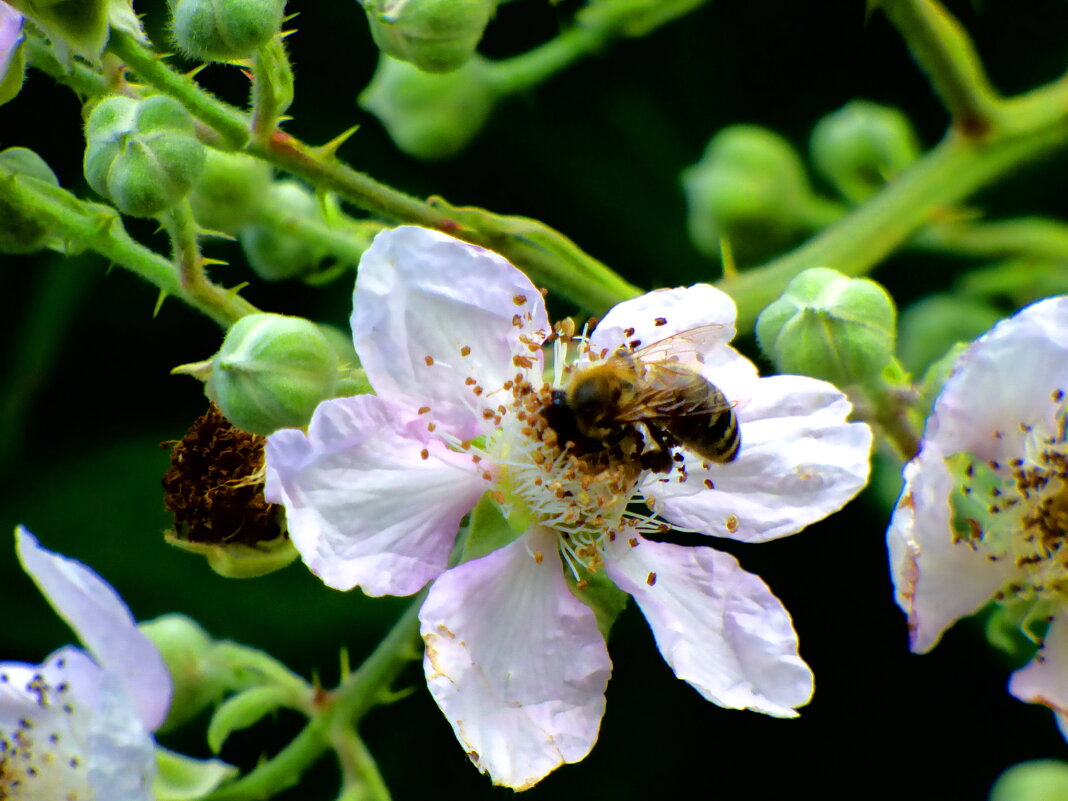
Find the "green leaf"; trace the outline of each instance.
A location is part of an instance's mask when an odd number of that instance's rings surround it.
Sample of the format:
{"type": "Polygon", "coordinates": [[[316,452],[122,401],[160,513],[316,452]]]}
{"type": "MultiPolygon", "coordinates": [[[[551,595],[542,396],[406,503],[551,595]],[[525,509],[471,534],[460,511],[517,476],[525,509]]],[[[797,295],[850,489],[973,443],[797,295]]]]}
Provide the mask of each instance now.
{"type": "Polygon", "coordinates": [[[238,774],[237,768],[219,760],[198,760],[157,746],[156,752],[158,772],[153,784],[153,796],[156,801],[193,801],[209,795],[224,782],[238,774]]]}
{"type": "Polygon", "coordinates": [[[207,737],[209,746],[213,752],[218,753],[229,736],[234,732],[250,727],[266,716],[289,704],[292,695],[289,688],[271,685],[251,688],[233,696],[221,705],[215,713],[208,728],[207,737]]]}

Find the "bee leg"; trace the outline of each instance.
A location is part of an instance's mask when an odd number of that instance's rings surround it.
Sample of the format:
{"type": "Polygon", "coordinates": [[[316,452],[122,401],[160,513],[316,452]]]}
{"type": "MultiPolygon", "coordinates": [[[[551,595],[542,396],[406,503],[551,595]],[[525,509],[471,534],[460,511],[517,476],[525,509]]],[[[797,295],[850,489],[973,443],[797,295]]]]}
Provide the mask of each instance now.
{"type": "Polygon", "coordinates": [[[654,425],[646,423],[646,428],[650,436],[657,445],[657,449],[643,452],[639,458],[640,464],[644,469],[657,473],[669,473],[673,466],[671,447],[664,432],[654,425]]]}

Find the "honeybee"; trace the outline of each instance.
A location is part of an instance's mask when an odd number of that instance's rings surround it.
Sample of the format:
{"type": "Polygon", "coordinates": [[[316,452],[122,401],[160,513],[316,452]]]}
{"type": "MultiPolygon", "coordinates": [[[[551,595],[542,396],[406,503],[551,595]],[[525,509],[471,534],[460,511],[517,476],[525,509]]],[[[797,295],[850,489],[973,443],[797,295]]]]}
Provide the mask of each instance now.
{"type": "Polygon", "coordinates": [[[680,445],[711,462],[728,463],[737,457],[741,442],[734,406],[716,386],[684,362],[682,357],[687,353],[696,361],[697,345],[722,336],[722,326],[704,326],[686,331],[636,350],[621,348],[603,359],[577,368],[564,388],[552,391],[552,407],[546,415],[549,424],[563,441],[572,443],[581,451],[598,451],[626,437],[640,423],[659,448],[643,455],[643,467],[665,473],[671,466],[671,446],[680,445]]]}

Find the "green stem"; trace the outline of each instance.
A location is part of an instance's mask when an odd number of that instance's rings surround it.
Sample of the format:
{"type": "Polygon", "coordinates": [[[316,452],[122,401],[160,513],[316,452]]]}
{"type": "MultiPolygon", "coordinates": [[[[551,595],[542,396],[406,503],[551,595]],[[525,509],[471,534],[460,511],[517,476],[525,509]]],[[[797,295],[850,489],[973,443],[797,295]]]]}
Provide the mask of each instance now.
{"type": "Polygon", "coordinates": [[[849,275],[863,275],[910,238],[922,226],[930,221],[939,208],[956,204],[976,190],[1011,172],[1021,165],[1068,145],[1068,82],[1064,80],[1002,104],[1001,125],[984,140],[966,138],[951,130],[944,140],[879,193],[796,250],[762,266],[718,282],[718,286],[733,296],[739,308],[739,329],[751,327],[759,311],[778,296],[790,279],[808,267],[827,266],[849,275]]]}
{"type": "Polygon", "coordinates": [[[999,110],[999,100],[986,77],[982,63],[967,33],[955,18],[935,0],[883,0],[881,7],[904,38],[911,52],[927,75],[951,114],[953,127],[963,136],[977,138],[987,135],[996,122],[999,110]]]}
{"type": "Polygon", "coordinates": [[[118,56],[146,83],[182,102],[192,114],[217,131],[230,149],[241,149],[249,139],[250,120],[248,115],[233,108],[207,92],[190,76],[173,70],[150,48],[125,32],[113,29],[107,47],[118,56]]]}
{"type": "Polygon", "coordinates": [[[331,741],[342,769],[342,791],[336,801],[390,801],[391,797],[387,786],[379,771],[376,763],[360,736],[349,726],[338,726],[331,733],[331,741]]]}
{"type": "Polygon", "coordinates": [[[277,36],[257,51],[254,62],[253,105],[251,128],[253,138],[259,141],[263,141],[269,138],[277,128],[279,118],[293,99],[293,75],[281,36],[277,36]]]}
{"type": "Polygon", "coordinates": [[[521,92],[538,85],[569,66],[574,62],[605,45],[611,37],[611,32],[600,28],[577,26],[562,33],[545,43],[517,56],[488,63],[488,81],[498,95],[504,95],[521,92]]]}
{"type": "MultiPolygon", "coordinates": [[[[480,209],[458,209],[445,203],[417,199],[358,172],[334,158],[332,148],[313,148],[278,130],[268,140],[247,142],[247,151],[305,179],[321,189],[335,192],[359,207],[383,219],[434,228],[497,251],[527,273],[587,309],[600,313],[624,298],[637,296],[641,292],[558,232],[535,220],[499,215],[480,209]]],[[[239,112],[200,88],[191,78],[173,72],[150,48],[121,32],[113,32],[109,47],[129,65],[143,81],[181,101],[197,118],[214,127],[235,148],[248,140],[249,116],[239,112]]]]}
{"type": "MultiPolygon", "coordinates": [[[[160,219],[170,236],[184,299],[192,305],[217,320],[226,320],[232,324],[233,302],[238,297],[233,293],[220,287],[209,280],[204,270],[204,262],[200,252],[197,236],[198,229],[187,200],[182,199],[172,210],[161,215],[160,219]]],[[[237,317],[257,311],[249,305],[248,309],[237,317]]]]}
{"type": "Polygon", "coordinates": [[[377,232],[385,228],[383,224],[344,217],[344,224],[335,225],[320,219],[299,215],[278,204],[264,202],[257,210],[255,223],[281,233],[298,238],[317,248],[323,248],[332,256],[344,263],[355,266],[373,239],[377,232]]]}
{"type": "Polygon", "coordinates": [[[958,222],[932,223],[916,235],[915,245],[929,250],[985,258],[1024,257],[1051,261],[1068,262],[1068,225],[1060,221],[1035,217],[991,222],[962,221],[958,222]]]}
{"type": "Polygon", "coordinates": [[[295,784],[302,773],[318,760],[330,747],[337,730],[343,727],[353,727],[367,712],[388,695],[389,688],[405,665],[418,655],[419,610],[426,592],[418,594],[406,611],[359,669],[344,679],[342,683],[328,698],[319,716],[312,719],[301,733],[275,756],[259,765],[245,776],[207,796],[203,801],[259,801],[295,784]]]}
{"type": "Polygon", "coordinates": [[[57,240],[65,242],[68,250],[85,249],[94,251],[152,283],[164,293],[184,300],[226,328],[241,317],[258,310],[238,295],[212,285],[207,297],[199,286],[192,293],[184,284],[174,264],[131,238],[124,228],[119,214],[109,206],[84,202],[65,190],[26,178],[19,178],[0,167],[0,198],[13,208],[27,213],[43,223],[57,240]]]}
{"type": "Polygon", "coordinates": [[[903,462],[907,462],[919,452],[922,435],[923,419],[916,409],[918,393],[908,380],[906,371],[894,358],[883,373],[860,387],[868,408],[866,418],[881,430],[885,438],[903,462]]]}

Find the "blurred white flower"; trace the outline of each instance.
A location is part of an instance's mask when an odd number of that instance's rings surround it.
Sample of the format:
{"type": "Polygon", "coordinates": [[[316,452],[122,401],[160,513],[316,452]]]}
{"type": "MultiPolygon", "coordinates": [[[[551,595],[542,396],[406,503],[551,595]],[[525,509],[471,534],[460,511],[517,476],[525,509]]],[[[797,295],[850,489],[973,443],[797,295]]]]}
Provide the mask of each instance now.
{"type": "Polygon", "coordinates": [[[42,664],[0,663],[0,798],[16,801],[147,801],[152,798],[152,782],[157,768],[152,732],[165,718],[171,695],[171,681],[159,651],[137,628],[130,612],[111,586],[83,564],[43,549],[29,532],[22,528],[16,531],[19,560],[58,614],[74,629],[86,650],[67,645],[50,656],[42,664]]]}
{"type": "Polygon", "coordinates": [[[1068,449],[1066,403],[1068,388],[1068,297],[1057,297],[1033,304],[993,328],[961,354],[929,418],[921,452],[905,468],[905,486],[887,534],[898,603],[908,613],[912,650],[924,653],[936,645],[943,632],[959,618],[972,614],[989,601],[1037,603],[1049,614],[1050,625],[1036,659],[1013,674],[1009,689],[1019,699],[1045,704],[1056,712],[1063,731],[1068,725],[1068,503],[1068,449]]]}

